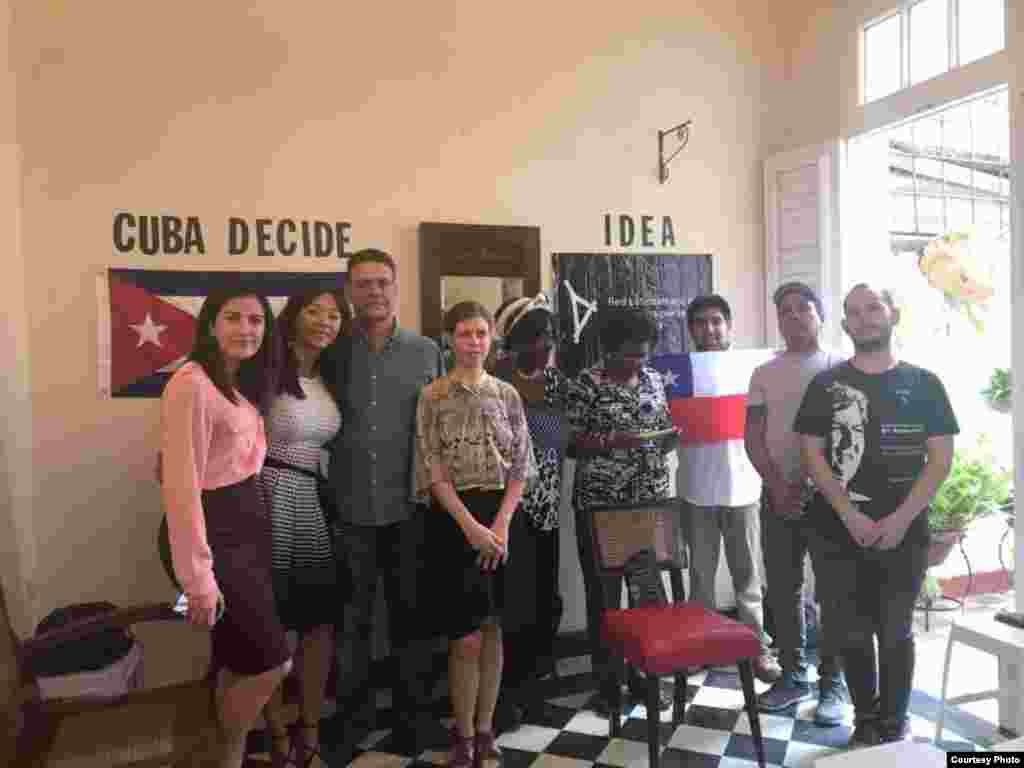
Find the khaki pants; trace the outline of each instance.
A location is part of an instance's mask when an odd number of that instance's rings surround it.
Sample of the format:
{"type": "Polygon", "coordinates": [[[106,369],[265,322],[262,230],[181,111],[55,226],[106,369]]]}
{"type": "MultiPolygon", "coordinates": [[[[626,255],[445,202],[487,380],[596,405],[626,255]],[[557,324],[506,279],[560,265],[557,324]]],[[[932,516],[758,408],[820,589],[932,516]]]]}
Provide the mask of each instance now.
{"type": "Polygon", "coordinates": [[[770,647],[771,639],[764,631],[761,567],[759,503],[738,507],[693,505],[688,502],[683,507],[682,522],[690,552],[690,594],[710,610],[716,610],[715,581],[719,560],[719,553],[723,543],[728,567],[731,574],[736,597],[739,620],[752,628],[759,637],[764,652],[770,647]]]}

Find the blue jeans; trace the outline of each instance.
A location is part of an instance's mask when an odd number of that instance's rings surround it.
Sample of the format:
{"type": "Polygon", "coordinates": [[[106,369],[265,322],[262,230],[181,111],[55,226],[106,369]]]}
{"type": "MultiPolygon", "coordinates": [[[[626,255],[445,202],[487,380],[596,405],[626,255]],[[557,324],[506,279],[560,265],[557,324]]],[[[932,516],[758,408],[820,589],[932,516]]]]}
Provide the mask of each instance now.
{"type": "Polygon", "coordinates": [[[820,537],[816,543],[822,554],[820,580],[829,582],[824,598],[833,602],[831,616],[835,618],[829,630],[839,643],[848,686],[856,714],[860,718],[875,716],[876,712],[885,722],[896,724],[906,719],[913,679],[915,659],[913,628],[913,612],[927,567],[928,536],[914,525],[899,546],[890,550],[861,549],[851,540],[820,537]]]}

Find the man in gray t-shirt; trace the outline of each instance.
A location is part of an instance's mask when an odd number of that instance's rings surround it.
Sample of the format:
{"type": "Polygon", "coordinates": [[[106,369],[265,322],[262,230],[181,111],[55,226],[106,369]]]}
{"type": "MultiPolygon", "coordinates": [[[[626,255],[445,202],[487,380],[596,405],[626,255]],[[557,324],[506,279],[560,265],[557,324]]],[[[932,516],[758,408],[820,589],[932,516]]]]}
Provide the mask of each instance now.
{"type": "MultiPolygon", "coordinates": [[[[824,310],[817,294],[808,285],[794,281],[780,286],[774,296],[780,331],[786,341],[786,349],[754,371],[748,396],[745,442],[748,455],[764,482],[761,525],[767,582],[767,603],[774,621],[773,631],[784,674],[759,700],[760,709],[772,713],[813,697],[805,657],[806,630],[803,607],[804,560],[810,550],[813,564],[817,562],[809,522],[804,516],[810,492],[801,467],[799,437],[793,430],[794,419],[809,383],[816,374],[841,362],[842,358],[818,345],[824,310]]],[[[818,638],[819,666],[819,698],[814,721],[820,725],[836,725],[843,719],[846,696],[837,647],[826,633],[830,618],[824,614],[818,638]]],[[[817,592],[829,588],[820,579],[816,584],[817,592]]]]}

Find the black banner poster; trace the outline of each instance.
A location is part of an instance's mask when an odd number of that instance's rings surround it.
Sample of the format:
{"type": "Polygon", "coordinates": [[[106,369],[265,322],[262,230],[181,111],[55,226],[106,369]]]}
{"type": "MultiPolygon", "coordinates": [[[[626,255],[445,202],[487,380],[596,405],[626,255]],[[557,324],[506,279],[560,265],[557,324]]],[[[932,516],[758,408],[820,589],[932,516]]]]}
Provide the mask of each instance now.
{"type": "Polygon", "coordinates": [[[659,329],[659,340],[653,354],[686,353],[690,343],[686,327],[685,312],[688,305],[696,296],[712,292],[712,258],[709,254],[621,253],[567,253],[553,255],[554,284],[557,294],[558,366],[570,377],[595,364],[602,357],[597,333],[601,313],[614,308],[643,309],[656,319],[659,329]]]}

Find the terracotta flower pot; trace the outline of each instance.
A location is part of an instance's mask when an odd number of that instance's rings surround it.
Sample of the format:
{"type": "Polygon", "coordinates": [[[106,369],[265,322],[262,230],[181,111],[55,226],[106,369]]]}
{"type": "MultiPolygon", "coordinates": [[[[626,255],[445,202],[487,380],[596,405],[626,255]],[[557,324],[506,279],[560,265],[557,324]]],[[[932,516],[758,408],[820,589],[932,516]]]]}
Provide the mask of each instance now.
{"type": "Polygon", "coordinates": [[[955,546],[965,534],[965,529],[932,529],[927,561],[928,567],[934,567],[942,564],[955,546]]]}

